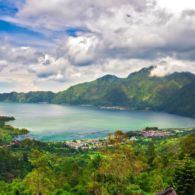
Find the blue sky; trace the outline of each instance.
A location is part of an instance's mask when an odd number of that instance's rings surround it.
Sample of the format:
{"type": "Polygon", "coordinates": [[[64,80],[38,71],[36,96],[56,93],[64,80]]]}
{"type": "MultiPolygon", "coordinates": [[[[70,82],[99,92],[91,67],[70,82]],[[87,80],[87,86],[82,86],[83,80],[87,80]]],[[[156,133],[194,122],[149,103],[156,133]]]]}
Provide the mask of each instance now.
{"type": "Polygon", "coordinates": [[[27,28],[19,26],[19,25],[9,22],[1,20],[0,21],[0,31],[2,32],[6,32],[8,34],[25,34],[31,36],[41,37],[42,36],[41,33],[36,32],[27,28]]]}
{"type": "MultiPolygon", "coordinates": [[[[33,37],[42,38],[44,37],[44,34],[42,34],[39,32],[34,31],[29,28],[20,26],[21,25],[14,24],[14,23],[2,20],[0,20],[0,32],[6,32],[8,34],[23,34],[28,35],[33,37]]],[[[52,33],[55,34],[59,34],[64,32],[69,36],[73,36],[73,37],[77,36],[78,33],[84,32],[88,32],[89,31],[83,28],[71,27],[67,27],[64,31],[54,32],[52,33]]]]}
{"type": "MultiPolygon", "coordinates": [[[[39,32],[33,31],[33,30],[22,25],[4,20],[5,17],[14,17],[17,13],[19,10],[18,6],[16,5],[20,6],[26,1],[22,0],[16,0],[18,1],[12,0],[0,0],[0,37],[5,37],[5,38],[10,40],[14,45],[23,45],[27,46],[29,43],[29,39],[31,43],[32,41],[30,40],[36,40],[45,39],[44,35],[39,32]],[[24,41],[24,40],[26,40],[26,45],[24,41]]],[[[35,44],[34,44],[35,46],[37,45],[35,44]]]]}
{"type": "MultiPolygon", "coordinates": [[[[19,10],[19,5],[21,6],[26,2],[23,0],[16,0],[18,1],[12,0],[0,0],[0,17],[3,17],[0,20],[0,33],[1,37],[9,37],[13,44],[20,45],[21,41],[26,47],[26,43],[25,45],[24,40],[25,39],[29,45],[28,40],[42,40],[50,41],[56,37],[56,36],[63,35],[64,33],[70,36],[76,37],[78,33],[85,32],[87,32],[87,30],[83,28],[73,27],[68,27],[63,30],[55,31],[46,35],[45,34],[40,32],[40,30],[33,29],[28,26],[15,23],[7,21],[3,19],[5,17],[14,17],[17,13],[19,10]],[[17,37],[15,38],[17,39],[13,40],[13,36],[17,37]]],[[[35,46],[37,46],[35,41],[34,47],[35,46]]]]}
{"type": "Polygon", "coordinates": [[[15,4],[14,2],[17,2],[13,0],[0,0],[0,16],[11,16],[15,15],[18,10],[18,9],[15,4]]]}
{"type": "Polygon", "coordinates": [[[114,74],[120,77],[125,77],[130,73],[144,67],[154,64],[156,68],[150,75],[161,76],[177,71],[189,71],[195,73],[194,57],[195,55],[195,1],[191,0],[182,0],[178,1],[174,0],[110,0],[83,0],[81,4],[80,0],[13,0],[0,0],[0,92],[11,91],[49,90],[56,91],[63,90],[75,84],[90,81],[107,74],[114,74]]]}

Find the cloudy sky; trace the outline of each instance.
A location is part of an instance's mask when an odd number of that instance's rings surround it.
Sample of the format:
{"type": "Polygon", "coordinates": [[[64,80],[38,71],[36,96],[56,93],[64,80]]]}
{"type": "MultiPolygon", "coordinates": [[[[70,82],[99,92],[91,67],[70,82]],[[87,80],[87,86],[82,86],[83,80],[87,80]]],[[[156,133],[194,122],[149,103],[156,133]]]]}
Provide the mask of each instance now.
{"type": "Polygon", "coordinates": [[[81,82],[90,81],[106,74],[114,74],[120,77],[126,77],[129,73],[151,65],[156,65],[157,67],[151,74],[161,76],[176,71],[190,71],[195,73],[195,0],[99,0],[9,0],[0,0],[0,92],[46,90],[59,91],[65,89],[70,86],[81,82]]]}

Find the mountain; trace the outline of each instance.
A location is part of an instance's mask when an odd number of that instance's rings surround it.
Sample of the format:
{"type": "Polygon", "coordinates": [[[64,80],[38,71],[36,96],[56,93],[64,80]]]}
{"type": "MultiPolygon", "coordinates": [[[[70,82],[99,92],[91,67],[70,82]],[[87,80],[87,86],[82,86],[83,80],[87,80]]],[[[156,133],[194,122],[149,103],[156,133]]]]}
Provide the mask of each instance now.
{"type": "Polygon", "coordinates": [[[106,75],[94,81],[80,84],[73,86],[66,90],[55,94],[51,92],[40,92],[18,93],[14,93],[0,94],[0,101],[13,102],[29,102],[33,103],[40,102],[44,102],[60,104],[74,104],[78,105],[85,104],[89,104],[95,106],[116,106],[125,107],[131,110],[145,110],[162,111],[191,117],[195,117],[195,75],[187,72],[175,73],[162,77],[151,76],[151,70],[155,67],[149,67],[133,73],[126,78],[119,78],[113,75],[106,75]]]}
{"type": "Polygon", "coordinates": [[[162,77],[151,76],[151,70],[155,67],[149,67],[133,73],[126,78],[120,78],[111,75],[107,75],[94,81],[86,83],[76,85],[62,92],[57,93],[52,101],[55,103],[82,104],[90,104],[96,106],[119,106],[126,107],[131,110],[145,110],[162,111],[191,117],[195,117],[195,75],[185,72],[179,73],[175,73],[162,77]]]}
{"type": "Polygon", "coordinates": [[[51,103],[55,95],[56,94],[52,92],[48,92],[39,91],[35,92],[21,93],[12,92],[10,93],[6,93],[0,94],[0,102],[10,102],[27,103],[35,103],[46,102],[51,103]]]}

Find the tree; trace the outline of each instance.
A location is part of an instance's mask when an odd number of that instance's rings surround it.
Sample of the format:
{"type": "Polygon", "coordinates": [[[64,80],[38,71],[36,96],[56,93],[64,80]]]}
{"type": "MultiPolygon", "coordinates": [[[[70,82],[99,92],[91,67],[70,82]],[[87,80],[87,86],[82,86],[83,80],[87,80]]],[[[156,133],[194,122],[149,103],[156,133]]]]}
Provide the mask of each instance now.
{"type": "Polygon", "coordinates": [[[195,157],[195,133],[193,134],[183,138],[181,141],[181,145],[183,154],[188,154],[192,157],[195,157]]]}
{"type": "Polygon", "coordinates": [[[50,161],[49,157],[45,154],[37,150],[33,150],[31,156],[31,160],[30,158],[31,163],[34,168],[25,178],[24,182],[31,190],[33,192],[40,195],[43,194],[48,194],[50,191],[51,190],[55,188],[54,186],[52,170],[51,169],[51,164],[48,162],[50,161]]]}
{"type": "Polygon", "coordinates": [[[96,182],[97,178],[97,172],[101,165],[102,158],[99,154],[95,156],[94,159],[93,158],[91,164],[92,168],[91,166],[93,173],[93,181],[92,186],[90,190],[90,194],[96,195],[101,194],[101,189],[100,185],[96,182]]]}
{"type": "Polygon", "coordinates": [[[116,142],[119,143],[120,143],[124,140],[127,139],[127,134],[120,130],[117,130],[114,134],[116,142]]]}
{"type": "Polygon", "coordinates": [[[176,190],[179,195],[194,195],[195,191],[195,173],[194,166],[193,166],[191,158],[188,156],[186,156],[181,164],[176,168],[174,177],[173,182],[174,186],[176,190]]]}
{"type": "Polygon", "coordinates": [[[155,160],[156,154],[154,142],[150,142],[148,145],[148,149],[147,153],[148,157],[148,161],[149,165],[152,165],[153,163],[154,158],[155,160]]]}

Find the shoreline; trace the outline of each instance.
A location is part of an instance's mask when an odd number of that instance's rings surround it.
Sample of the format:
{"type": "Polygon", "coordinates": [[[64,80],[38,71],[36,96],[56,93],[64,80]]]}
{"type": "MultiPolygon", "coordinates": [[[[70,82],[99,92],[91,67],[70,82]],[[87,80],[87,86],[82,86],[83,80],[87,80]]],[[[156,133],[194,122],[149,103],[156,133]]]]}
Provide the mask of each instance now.
{"type": "MultiPolygon", "coordinates": [[[[2,126],[2,130],[4,127],[4,132],[8,126],[11,130],[7,132],[7,136],[12,135],[12,140],[11,138],[9,142],[5,142],[0,145],[3,147],[8,147],[17,146],[22,142],[26,140],[28,140],[37,141],[41,143],[52,144],[62,144],[62,146],[70,149],[79,150],[93,150],[103,148],[113,147],[114,143],[111,141],[119,138],[121,140],[119,144],[124,144],[129,142],[130,141],[136,141],[147,142],[153,140],[164,139],[170,137],[179,137],[194,133],[195,133],[195,128],[164,128],[160,129],[157,127],[147,127],[143,129],[124,132],[124,131],[120,130],[110,133],[107,135],[103,137],[88,138],[74,139],[53,140],[42,140],[38,139],[35,137],[30,137],[30,132],[26,129],[19,129],[12,126],[6,124],[6,122],[8,122],[15,119],[14,117],[9,117],[5,116],[7,117],[1,117],[2,126]],[[17,129],[17,134],[13,134],[13,132],[11,131],[16,131],[17,129]],[[5,119],[5,121],[2,120],[5,119]]],[[[4,139],[6,138],[5,136],[4,139]]]]}
{"type": "MultiPolygon", "coordinates": [[[[195,132],[195,127],[190,127],[192,128],[167,128],[153,129],[153,128],[146,130],[146,128],[144,129],[128,131],[125,131],[121,130],[125,135],[126,133],[129,139],[137,137],[141,138],[162,138],[176,135],[181,134],[190,133],[195,132]]],[[[30,131],[29,133],[17,136],[14,140],[19,141],[27,139],[36,140],[41,142],[56,143],[72,142],[79,141],[87,142],[97,140],[101,141],[103,140],[107,140],[109,135],[112,135],[116,132],[114,131],[109,133],[105,136],[95,137],[74,138],[58,140],[48,140],[40,139],[35,136],[29,135],[30,131]]]]}
{"type": "MultiPolygon", "coordinates": [[[[35,135],[33,136],[29,130],[22,128],[20,129],[12,126],[6,123],[8,122],[15,119],[14,117],[4,116],[0,116],[0,122],[1,120],[4,125],[3,127],[10,127],[10,129],[17,130],[17,134],[13,134],[12,142],[13,141],[21,141],[27,139],[36,140],[42,142],[64,143],[73,142],[86,142],[90,144],[90,142],[104,141],[108,139],[109,135],[113,135],[115,132],[113,131],[109,132],[108,130],[102,131],[100,131],[100,133],[104,132],[104,135],[100,136],[98,136],[98,131],[94,133],[88,134],[88,136],[84,134],[82,136],[84,137],[80,137],[68,136],[66,138],[59,140],[58,139],[54,140],[50,139],[51,136],[48,136],[48,139],[41,139],[37,136],[35,135]],[[89,136],[92,135],[94,134],[98,137],[94,136],[89,136]]],[[[147,127],[143,129],[141,129],[128,131],[124,131],[122,130],[120,131],[127,135],[128,139],[132,139],[136,140],[140,138],[160,138],[179,135],[182,134],[191,133],[195,132],[195,127],[185,128],[165,128],[151,127],[147,127]]],[[[48,135],[44,136],[47,137],[47,136],[48,135]]]]}

